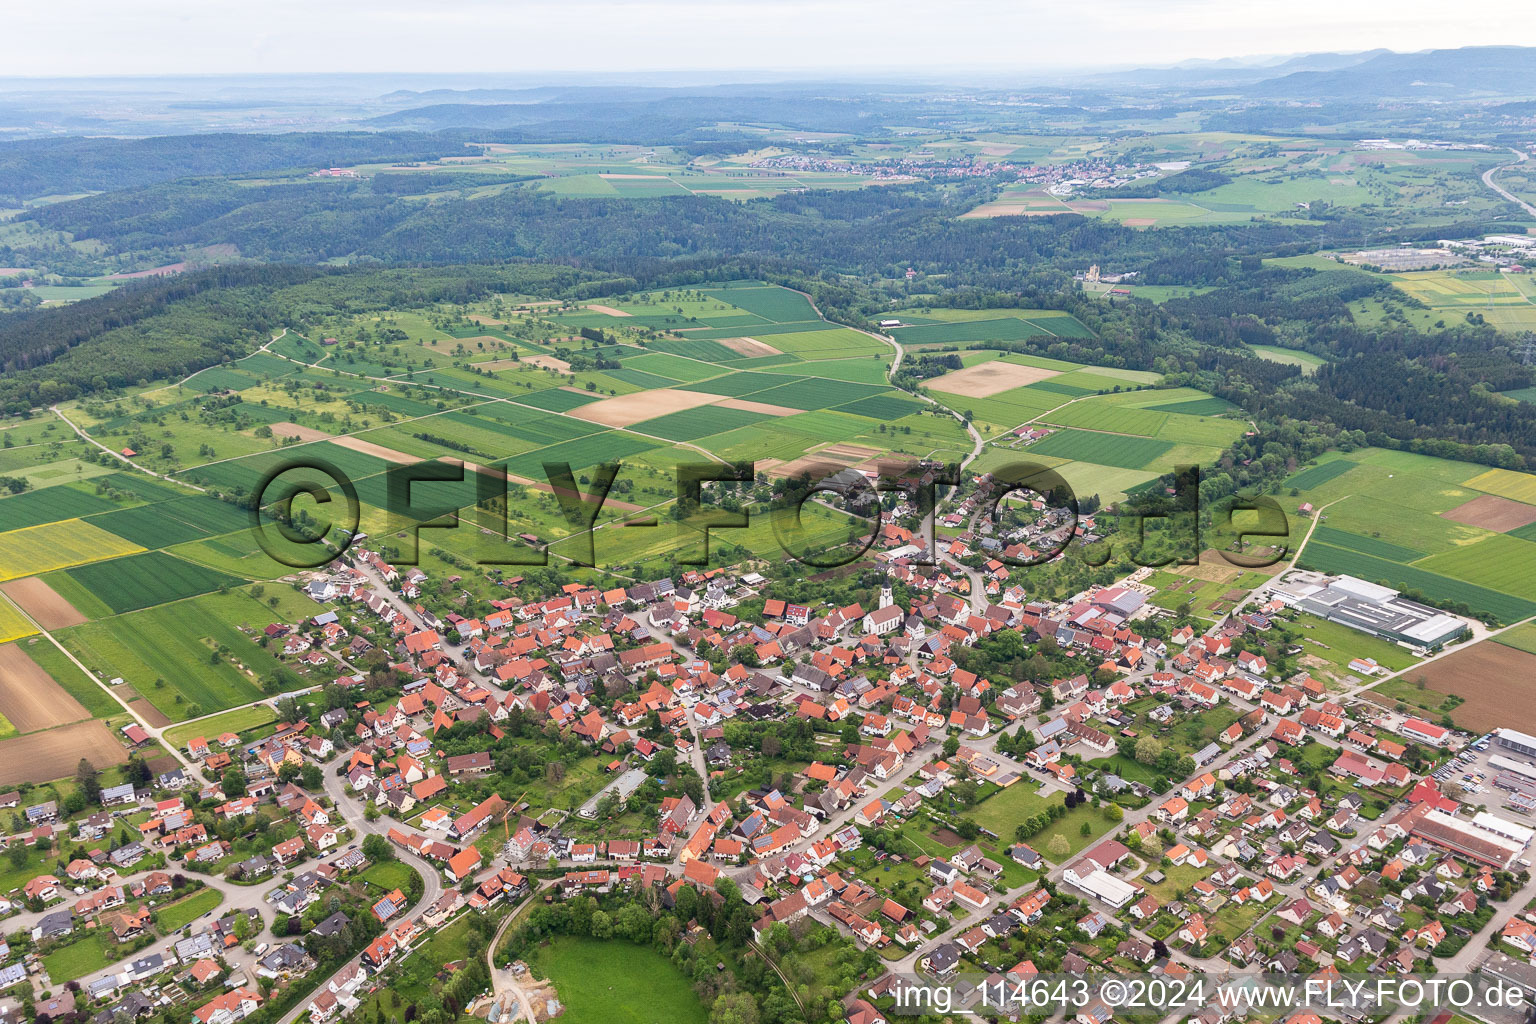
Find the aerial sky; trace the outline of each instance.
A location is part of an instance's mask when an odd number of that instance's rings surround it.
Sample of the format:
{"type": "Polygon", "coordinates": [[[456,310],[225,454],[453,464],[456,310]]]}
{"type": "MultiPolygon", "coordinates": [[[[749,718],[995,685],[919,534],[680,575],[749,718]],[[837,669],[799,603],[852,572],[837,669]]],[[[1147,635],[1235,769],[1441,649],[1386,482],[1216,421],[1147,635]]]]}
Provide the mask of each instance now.
{"type": "Polygon", "coordinates": [[[1386,48],[1402,51],[1487,44],[1536,45],[1536,24],[1528,0],[1483,0],[1475,5],[1426,0],[1107,0],[718,0],[137,0],[77,0],[64,9],[45,4],[10,4],[5,17],[8,41],[0,75],[59,76],[296,72],[441,72],[719,71],[727,81],[747,71],[864,74],[897,71],[921,77],[971,72],[1016,73],[1053,69],[1164,65],[1190,59],[1386,48]]]}

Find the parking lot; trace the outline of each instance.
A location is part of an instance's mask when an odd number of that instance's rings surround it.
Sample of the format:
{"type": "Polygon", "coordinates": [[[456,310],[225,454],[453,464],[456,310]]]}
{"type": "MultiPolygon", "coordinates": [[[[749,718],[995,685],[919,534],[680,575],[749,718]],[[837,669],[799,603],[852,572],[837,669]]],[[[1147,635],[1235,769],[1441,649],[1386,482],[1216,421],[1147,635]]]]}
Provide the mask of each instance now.
{"type": "Polygon", "coordinates": [[[1536,827],[1536,760],[1498,745],[1486,736],[1475,741],[1435,771],[1434,778],[1443,786],[1459,787],[1465,794],[1463,801],[1472,805],[1484,805],[1513,820],[1536,827]],[[1507,789],[1495,785],[1495,781],[1504,775],[1506,781],[1521,778],[1520,773],[1510,770],[1509,762],[1524,766],[1529,774],[1523,778],[1524,788],[1507,789]],[[1490,761],[1495,756],[1504,764],[1503,769],[1490,761]]]}

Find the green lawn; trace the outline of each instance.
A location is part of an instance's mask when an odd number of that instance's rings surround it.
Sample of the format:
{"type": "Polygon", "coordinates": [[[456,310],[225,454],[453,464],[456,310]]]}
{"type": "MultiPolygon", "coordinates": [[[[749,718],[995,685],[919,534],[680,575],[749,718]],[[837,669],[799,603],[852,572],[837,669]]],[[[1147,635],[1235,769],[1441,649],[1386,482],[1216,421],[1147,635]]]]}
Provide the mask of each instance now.
{"type": "Polygon", "coordinates": [[[1095,767],[1108,771],[1129,782],[1137,782],[1154,787],[1163,777],[1153,768],[1117,753],[1112,757],[1094,762],[1095,767]]]}
{"type": "MultiPolygon", "coordinates": [[[[1104,807],[1095,808],[1086,803],[1070,811],[1027,840],[1029,846],[1053,863],[1059,864],[1070,860],[1115,826],[1105,815],[1104,807]],[[1058,857],[1049,848],[1053,840],[1058,834],[1067,841],[1068,851],[1058,857]],[[1088,827],[1088,834],[1084,835],[1082,830],[1085,823],[1088,827]]],[[[1002,822],[1004,828],[996,829],[1001,838],[1002,854],[1012,844],[1014,829],[1020,818],[1002,822]]],[[[1049,800],[1050,804],[1064,802],[1064,795],[1057,792],[1049,800]]],[[[993,797],[979,805],[978,810],[997,798],[993,797]]],[[[1010,792],[1018,786],[1004,792],[1010,792]]]]}
{"type": "Polygon", "coordinates": [[[163,934],[169,934],[177,931],[219,906],[223,901],[223,893],[217,889],[207,888],[159,909],[154,916],[158,930],[163,934]]]}
{"type": "Polygon", "coordinates": [[[46,866],[52,864],[56,858],[51,854],[44,854],[32,847],[21,846],[26,852],[26,856],[19,866],[14,866],[8,856],[0,858],[0,894],[8,893],[22,886],[32,878],[44,872],[46,866]]]}
{"type": "Polygon", "coordinates": [[[1241,905],[1229,904],[1221,908],[1208,922],[1212,935],[1220,937],[1222,947],[1233,941],[1250,928],[1264,914],[1269,910],[1284,905],[1284,901],[1271,899],[1267,905],[1251,902],[1241,905]]]}
{"type": "Polygon", "coordinates": [[[242,708],[196,722],[166,730],[165,739],[176,748],[183,748],[187,742],[196,737],[216,737],[226,732],[241,733],[273,722],[277,716],[269,705],[262,704],[254,707],[242,708]]]}
{"type": "Polygon", "coordinates": [[[1161,870],[1154,862],[1147,871],[1163,870],[1165,877],[1164,881],[1155,885],[1147,885],[1147,889],[1163,903],[1170,903],[1182,893],[1186,893],[1194,883],[1205,878],[1215,871],[1213,866],[1199,867],[1189,864],[1176,865],[1161,870]]]}
{"type": "Polygon", "coordinates": [[[1305,658],[1317,658],[1332,668],[1337,680],[1348,673],[1347,666],[1352,659],[1365,657],[1372,658],[1392,672],[1407,668],[1417,660],[1408,650],[1388,641],[1340,624],[1303,613],[1297,616],[1294,624],[1300,636],[1305,658]]]}
{"type": "Polygon", "coordinates": [[[43,963],[54,985],[59,986],[105,967],[118,957],[110,938],[111,930],[104,930],[86,936],[59,948],[43,957],[43,963]]]}
{"type": "Polygon", "coordinates": [[[382,889],[386,894],[398,888],[404,890],[407,886],[414,869],[400,861],[389,861],[374,864],[364,870],[360,876],[363,880],[382,889]]]}
{"type": "Polygon", "coordinates": [[[1168,746],[1186,754],[1192,754],[1215,740],[1223,731],[1240,718],[1242,713],[1232,705],[1223,703],[1215,708],[1187,718],[1173,726],[1166,734],[1158,737],[1168,746]]]}
{"type": "Polygon", "coordinates": [[[535,973],[552,981],[565,1010],[560,1020],[566,1024],[704,1024],[709,1017],[688,980],[666,959],[652,949],[621,941],[606,941],[561,936],[536,951],[530,962],[535,973]]]}
{"type": "Polygon", "coordinates": [[[1063,798],[1058,791],[1047,797],[1039,796],[1032,781],[1025,779],[984,799],[964,815],[973,819],[981,826],[998,835],[1003,843],[1011,843],[1015,828],[1026,818],[1044,811],[1052,805],[1061,803],[1063,798]]]}

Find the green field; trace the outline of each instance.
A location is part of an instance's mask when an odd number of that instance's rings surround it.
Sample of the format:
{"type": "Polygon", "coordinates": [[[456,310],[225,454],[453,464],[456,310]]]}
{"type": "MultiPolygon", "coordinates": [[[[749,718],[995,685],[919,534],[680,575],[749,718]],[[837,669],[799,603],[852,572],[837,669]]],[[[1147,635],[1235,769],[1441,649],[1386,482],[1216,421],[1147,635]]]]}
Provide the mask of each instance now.
{"type": "Polygon", "coordinates": [[[245,581],[187,561],[161,551],[152,551],[66,570],[62,574],[109,607],[113,613],[130,612],[238,585],[245,581]]]}
{"type": "Polygon", "coordinates": [[[1312,530],[1311,543],[1326,544],[1397,562],[1411,562],[1423,557],[1425,553],[1373,537],[1348,532],[1328,526],[1318,525],[1312,530]]]}
{"type": "Polygon", "coordinates": [[[1173,449],[1173,443],[1142,437],[1136,437],[1082,430],[1065,429],[1058,430],[1031,445],[1026,451],[1034,454],[1133,470],[1143,469],[1173,449]]]}
{"type": "Polygon", "coordinates": [[[748,397],[751,401],[804,410],[819,410],[870,397],[895,395],[889,388],[816,378],[803,378],[777,387],[751,393],[748,397]]]}
{"type": "Polygon", "coordinates": [[[884,421],[896,420],[922,411],[925,407],[921,402],[900,396],[893,392],[865,397],[838,407],[840,411],[884,421]]]}
{"type": "Polygon", "coordinates": [[[715,433],[747,426],[768,418],[767,414],[727,408],[706,406],[681,411],[636,424],[631,429],[636,432],[665,438],[676,441],[689,441],[715,433]]]}
{"type": "MultiPolygon", "coordinates": [[[[1307,546],[1302,558],[1303,562],[1324,572],[1349,574],[1371,582],[1379,582],[1398,589],[1416,592],[1442,600],[1466,604],[1475,611],[1485,612],[1506,623],[1516,621],[1536,613],[1536,602],[1420,568],[1389,561],[1370,555],[1325,544],[1312,543],[1307,546]]],[[[1463,563],[1458,561],[1455,566],[1465,571],[1463,563]]]]}
{"type": "Polygon", "coordinates": [[[749,286],[729,287],[707,291],[706,295],[775,323],[794,322],[819,319],[810,301],[804,294],[776,286],[749,286]]]}
{"type": "Polygon", "coordinates": [[[738,398],[806,379],[802,375],[773,373],[754,371],[740,371],[682,386],[679,390],[691,391],[738,398]]]}
{"type": "Polygon", "coordinates": [[[245,528],[251,524],[249,510],[205,496],[192,495],[113,511],[89,517],[86,521],[145,548],[159,548],[245,528]]]}
{"type": "Polygon", "coordinates": [[[1213,416],[1237,411],[1237,407],[1223,399],[1212,397],[1197,399],[1190,399],[1145,407],[1148,411],[1173,413],[1188,416],[1213,416]]]}
{"type": "Polygon", "coordinates": [[[155,914],[156,926],[161,933],[168,935],[177,931],[220,906],[224,897],[221,891],[211,888],[205,889],[158,909],[155,914]]]}
{"type": "Polygon", "coordinates": [[[1049,335],[1048,331],[1026,320],[1011,317],[987,320],[928,324],[889,329],[889,333],[903,345],[934,345],[1002,341],[1021,341],[1032,337],[1049,335]]]}
{"type": "Polygon", "coordinates": [[[889,360],[883,357],[863,357],[831,360],[820,360],[801,364],[796,367],[807,374],[833,380],[844,380],[857,383],[874,384],[885,384],[889,369],[889,360]]]}
{"type": "Polygon", "coordinates": [[[1285,484],[1295,490],[1281,502],[1292,512],[1303,502],[1311,503],[1321,517],[1302,560],[1323,571],[1347,573],[1471,609],[1509,623],[1536,611],[1536,532],[1525,527],[1502,534],[1447,518],[1445,514],[1485,493],[1516,500],[1536,498],[1536,476],[1408,452],[1370,448],[1349,453],[1347,457],[1332,455],[1292,476],[1285,484]]]}
{"type": "Polygon", "coordinates": [[[1304,491],[1313,489],[1344,474],[1355,468],[1358,464],[1345,458],[1336,458],[1305,469],[1286,480],[1287,485],[1304,491]]]}
{"type": "Polygon", "coordinates": [[[553,388],[519,396],[516,400],[521,404],[555,412],[565,412],[596,400],[599,396],[588,393],[580,393],[562,388],[553,388]]]}
{"type": "Polygon", "coordinates": [[[1124,434],[1130,434],[1148,437],[1156,436],[1169,418],[1170,414],[1092,399],[1066,406],[1050,414],[1046,421],[1054,424],[1124,434]]]}
{"type": "Polygon", "coordinates": [[[1276,346],[1255,345],[1251,347],[1258,356],[1271,361],[1300,367],[1305,375],[1314,373],[1317,367],[1328,361],[1323,358],[1304,351],[1284,348],[1276,346]]]}
{"type": "Polygon", "coordinates": [[[1536,623],[1525,623],[1500,634],[1495,638],[1495,642],[1527,653],[1536,654],[1536,623]]]}
{"type": "Polygon", "coordinates": [[[1415,564],[1422,569],[1478,584],[1531,600],[1536,600],[1536,543],[1500,534],[1494,534],[1471,544],[1428,557],[1415,564]]]}
{"type": "Polygon", "coordinates": [[[1460,318],[1470,311],[1482,315],[1489,324],[1506,331],[1528,331],[1536,328],[1536,304],[1510,277],[1495,271],[1471,270],[1438,270],[1381,275],[1397,289],[1428,306],[1432,314],[1460,318]]]}
{"type": "Polygon", "coordinates": [[[64,485],[39,489],[0,499],[0,532],[9,531],[112,510],[118,507],[105,498],[70,485],[64,485]]]}
{"type": "Polygon", "coordinates": [[[277,673],[281,667],[274,656],[256,645],[240,626],[258,631],[273,619],[275,613],[243,591],[195,597],[173,605],[149,608],[62,630],[57,634],[62,642],[101,678],[121,676],[173,720],[181,720],[260,700],[265,695],[258,683],[261,678],[277,673]]]}
{"type": "Polygon", "coordinates": [[[251,707],[245,707],[166,730],[164,737],[167,742],[178,749],[184,749],[190,740],[197,737],[216,737],[226,732],[239,734],[271,723],[276,720],[276,714],[268,704],[261,704],[251,707]]]}
{"type": "MultiPolygon", "coordinates": [[[[1349,662],[1358,657],[1369,657],[1394,672],[1411,666],[1417,659],[1406,649],[1390,641],[1355,630],[1345,625],[1306,614],[1299,614],[1296,621],[1302,637],[1304,656],[1317,658],[1331,666],[1336,680],[1343,681],[1349,662]]],[[[1314,674],[1321,676],[1327,674],[1313,670],[1314,674]]]]}
{"type": "Polygon", "coordinates": [[[529,959],[535,974],[552,982],[565,1009],[560,1019],[568,1024],[705,1024],[709,1015],[699,1001],[688,979],[669,961],[650,948],[622,941],[609,941],[561,936],[536,949],[529,959]]]}
{"type": "Polygon", "coordinates": [[[895,310],[891,315],[902,321],[904,326],[885,330],[905,345],[927,345],[999,340],[1022,340],[1029,337],[1044,336],[1084,339],[1094,337],[1089,329],[1068,312],[1054,310],[994,308],[982,309],[932,307],[895,310]]]}

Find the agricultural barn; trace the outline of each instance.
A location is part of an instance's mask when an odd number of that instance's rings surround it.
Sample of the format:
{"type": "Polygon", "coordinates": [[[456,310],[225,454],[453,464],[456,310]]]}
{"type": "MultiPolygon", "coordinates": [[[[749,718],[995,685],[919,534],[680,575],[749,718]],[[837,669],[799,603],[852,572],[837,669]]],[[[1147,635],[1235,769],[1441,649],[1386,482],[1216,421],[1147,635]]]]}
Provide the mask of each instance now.
{"type": "Polygon", "coordinates": [[[1337,576],[1325,584],[1291,583],[1276,590],[1276,596],[1284,603],[1346,626],[1420,649],[1438,648],[1467,632],[1467,624],[1459,618],[1401,597],[1399,591],[1348,576],[1337,576]]]}

